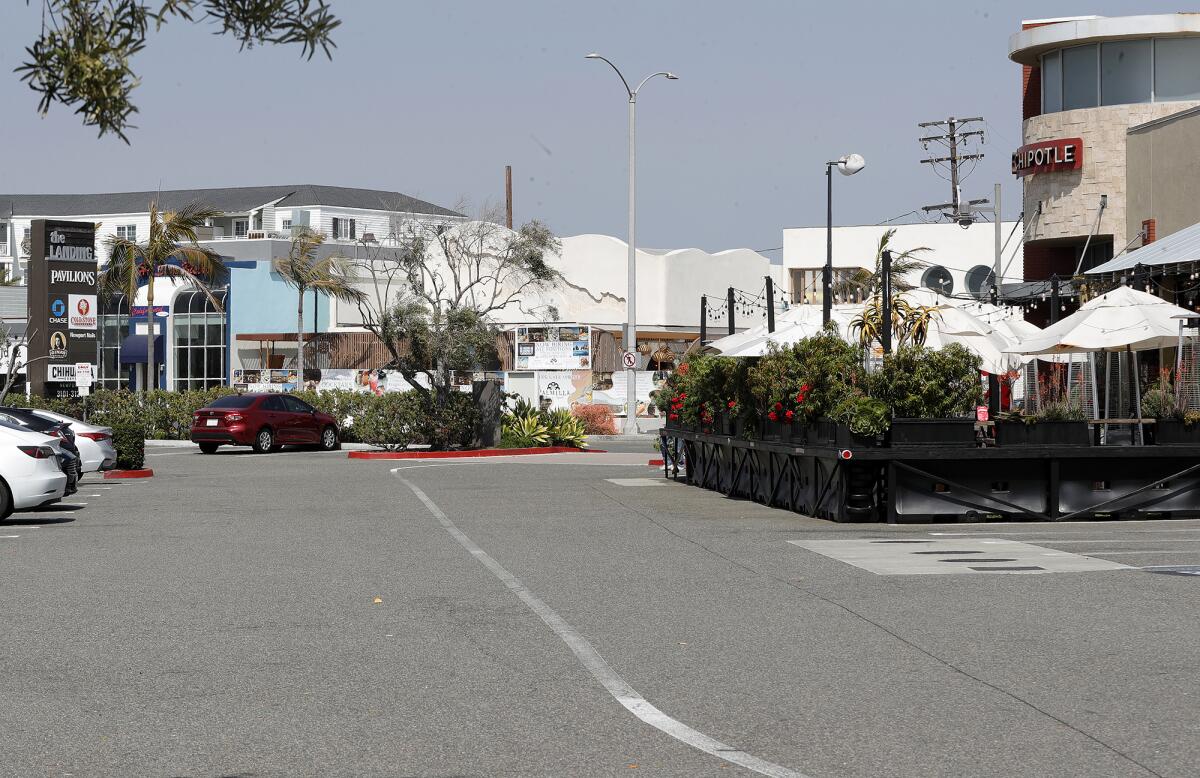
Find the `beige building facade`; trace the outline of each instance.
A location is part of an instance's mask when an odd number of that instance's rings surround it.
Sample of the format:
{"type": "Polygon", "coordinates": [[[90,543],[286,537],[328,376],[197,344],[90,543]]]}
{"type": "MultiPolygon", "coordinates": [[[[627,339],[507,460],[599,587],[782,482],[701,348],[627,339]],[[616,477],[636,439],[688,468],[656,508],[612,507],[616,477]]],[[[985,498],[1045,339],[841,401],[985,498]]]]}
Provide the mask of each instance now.
{"type": "Polygon", "coordinates": [[[1034,281],[1075,276],[1143,244],[1142,221],[1163,210],[1161,230],[1183,222],[1194,223],[1196,196],[1185,202],[1192,188],[1187,171],[1200,164],[1200,122],[1188,120],[1200,107],[1200,14],[1177,13],[1109,18],[1096,16],[1026,21],[1009,42],[1009,59],[1022,66],[1023,113],[1022,146],[1013,153],[1013,171],[1023,182],[1025,279],[1034,281]]]}

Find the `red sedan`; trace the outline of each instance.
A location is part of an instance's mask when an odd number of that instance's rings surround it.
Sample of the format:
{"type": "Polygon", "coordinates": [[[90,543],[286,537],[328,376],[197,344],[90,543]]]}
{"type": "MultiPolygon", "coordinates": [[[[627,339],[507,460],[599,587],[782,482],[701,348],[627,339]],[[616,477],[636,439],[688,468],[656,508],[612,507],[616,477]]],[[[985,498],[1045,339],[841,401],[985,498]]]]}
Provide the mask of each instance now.
{"type": "Polygon", "coordinates": [[[298,398],[284,394],[243,394],[223,397],[194,413],[190,436],[191,441],[199,444],[201,451],[206,454],[214,453],[220,445],[235,445],[250,446],[258,453],[278,450],[285,445],[319,446],[324,450],[334,450],[340,447],[340,437],[335,418],[317,410],[298,398]]]}

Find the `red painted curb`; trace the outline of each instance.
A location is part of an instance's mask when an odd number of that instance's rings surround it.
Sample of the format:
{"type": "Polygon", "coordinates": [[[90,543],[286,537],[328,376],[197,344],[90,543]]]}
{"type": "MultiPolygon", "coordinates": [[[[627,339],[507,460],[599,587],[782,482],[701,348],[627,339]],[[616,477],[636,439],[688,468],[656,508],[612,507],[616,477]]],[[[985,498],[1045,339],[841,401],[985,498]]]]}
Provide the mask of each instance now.
{"type": "Polygon", "coordinates": [[[149,478],[154,475],[153,469],[138,469],[136,470],[114,470],[106,471],[104,475],[104,480],[117,479],[149,478]]]}
{"type": "Polygon", "coordinates": [[[665,465],[664,459],[650,459],[647,465],[656,467],[665,465]]]}
{"type": "Polygon", "coordinates": [[[606,453],[605,451],[593,449],[580,449],[572,447],[557,446],[553,447],[502,449],[489,449],[458,451],[348,451],[348,458],[355,459],[381,460],[402,459],[431,459],[512,456],[557,453],[606,453]]]}

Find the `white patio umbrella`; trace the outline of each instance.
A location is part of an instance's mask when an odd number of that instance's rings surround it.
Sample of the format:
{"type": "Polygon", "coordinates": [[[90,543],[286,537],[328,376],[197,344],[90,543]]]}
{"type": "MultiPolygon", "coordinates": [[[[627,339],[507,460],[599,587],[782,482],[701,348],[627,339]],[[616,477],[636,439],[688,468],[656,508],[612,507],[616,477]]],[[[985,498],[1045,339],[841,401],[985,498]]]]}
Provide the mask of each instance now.
{"type": "MultiPolygon", "coordinates": [[[[822,310],[820,305],[795,305],[776,316],[776,333],[769,333],[765,324],[757,325],[740,332],[715,340],[708,344],[707,349],[729,356],[759,356],[767,352],[765,343],[769,340],[781,343],[785,342],[776,337],[793,326],[802,325],[812,330],[807,335],[796,333],[787,343],[793,343],[805,337],[819,333],[821,329],[822,310]],[[740,353],[744,347],[749,348],[751,353],[740,353]]],[[[832,311],[832,320],[839,326],[839,331],[844,330],[850,320],[859,310],[857,306],[849,305],[834,305],[832,311]]]]}
{"type": "Polygon", "coordinates": [[[1178,316],[1196,316],[1193,312],[1175,305],[1153,295],[1122,286],[1083,304],[1078,311],[1041,331],[1039,335],[1023,339],[1008,351],[1031,355],[1129,350],[1134,351],[1175,347],[1178,341],[1178,316]]]}
{"type": "Polygon", "coordinates": [[[1040,335],[1020,341],[1011,351],[1027,354],[1051,354],[1124,351],[1132,353],[1135,393],[1135,409],[1138,419],[1139,438],[1145,442],[1141,421],[1140,387],[1137,381],[1136,351],[1174,347],[1178,342],[1178,316],[1194,316],[1194,313],[1148,293],[1121,286],[1083,304],[1079,310],[1042,331],[1040,335]]]}

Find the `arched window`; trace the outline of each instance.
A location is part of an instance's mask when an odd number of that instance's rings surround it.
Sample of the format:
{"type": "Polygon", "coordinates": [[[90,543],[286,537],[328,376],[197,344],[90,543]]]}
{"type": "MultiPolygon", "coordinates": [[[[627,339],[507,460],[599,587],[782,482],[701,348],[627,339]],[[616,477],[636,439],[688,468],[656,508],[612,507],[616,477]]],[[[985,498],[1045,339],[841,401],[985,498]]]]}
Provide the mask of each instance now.
{"type": "Polygon", "coordinates": [[[129,324],[129,307],[127,298],[121,294],[116,294],[108,298],[102,298],[99,319],[99,360],[97,380],[98,388],[115,390],[128,387],[128,371],[122,368],[120,357],[121,345],[127,333],[129,324]]]}
{"type": "Polygon", "coordinates": [[[226,319],[223,311],[228,290],[213,291],[221,306],[220,311],[204,292],[186,289],[177,296],[173,305],[173,327],[171,343],[174,350],[173,370],[174,386],[177,390],[199,390],[224,385],[226,381],[226,319]]]}

